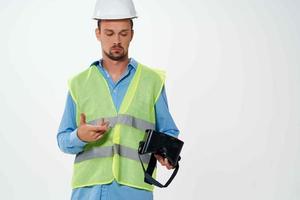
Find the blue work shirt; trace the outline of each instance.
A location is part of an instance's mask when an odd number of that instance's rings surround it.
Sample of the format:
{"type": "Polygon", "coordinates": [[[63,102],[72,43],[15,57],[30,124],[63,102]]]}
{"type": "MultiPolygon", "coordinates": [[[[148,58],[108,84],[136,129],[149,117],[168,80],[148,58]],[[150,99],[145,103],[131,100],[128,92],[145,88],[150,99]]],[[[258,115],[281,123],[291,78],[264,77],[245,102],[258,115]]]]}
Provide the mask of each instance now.
{"type": "MultiPolygon", "coordinates": [[[[72,194],[72,200],[82,200],[80,199],[89,200],[117,200],[121,199],[124,200],[128,199],[133,200],[149,200],[153,199],[153,193],[149,191],[135,188],[119,184],[115,181],[109,184],[97,185],[73,189],[72,194]]],[[[70,154],[76,154],[82,151],[84,147],[87,143],[79,139],[77,135],[76,112],[76,107],[73,99],[69,92],[68,92],[65,109],[63,115],[59,128],[57,136],[58,147],[64,152],[70,154]]],[[[102,65],[102,60],[98,61],[94,63],[107,82],[115,106],[118,111],[119,109],[128,87],[135,73],[138,63],[132,58],[131,58],[126,70],[118,81],[114,82],[108,72],[102,65]]],[[[156,125],[156,130],[177,137],[179,132],[173,120],[168,108],[167,98],[166,96],[165,89],[164,87],[155,105],[156,125]]]]}

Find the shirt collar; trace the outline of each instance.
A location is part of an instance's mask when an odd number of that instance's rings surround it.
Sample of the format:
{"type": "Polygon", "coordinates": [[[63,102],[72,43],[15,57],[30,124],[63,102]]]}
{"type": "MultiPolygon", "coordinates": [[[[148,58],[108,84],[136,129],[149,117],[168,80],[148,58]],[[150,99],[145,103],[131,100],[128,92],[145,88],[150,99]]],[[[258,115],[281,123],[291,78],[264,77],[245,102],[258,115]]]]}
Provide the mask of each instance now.
{"type": "MultiPolygon", "coordinates": [[[[131,67],[136,70],[137,66],[138,66],[138,62],[133,58],[129,58],[128,68],[129,67],[130,68],[131,67]]],[[[100,59],[99,61],[99,65],[102,69],[103,68],[102,61],[104,59],[100,59]]]]}

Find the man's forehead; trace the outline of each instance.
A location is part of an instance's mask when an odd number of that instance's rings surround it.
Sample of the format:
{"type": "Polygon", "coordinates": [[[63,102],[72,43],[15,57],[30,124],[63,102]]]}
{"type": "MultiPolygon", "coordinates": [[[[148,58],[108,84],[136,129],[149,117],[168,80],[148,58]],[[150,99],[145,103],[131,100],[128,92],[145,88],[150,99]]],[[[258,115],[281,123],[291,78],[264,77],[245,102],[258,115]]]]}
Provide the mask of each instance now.
{"type": "Polygon", "coordinates": [[[127,28],[131,26],[130,21],[129,19],[123,19],[121,20],[101,20],[101,26],[103,26],[103,28],[113,28],[111,29],[115,28],[120,29],[120,28],[122,29],[127,28]]]}

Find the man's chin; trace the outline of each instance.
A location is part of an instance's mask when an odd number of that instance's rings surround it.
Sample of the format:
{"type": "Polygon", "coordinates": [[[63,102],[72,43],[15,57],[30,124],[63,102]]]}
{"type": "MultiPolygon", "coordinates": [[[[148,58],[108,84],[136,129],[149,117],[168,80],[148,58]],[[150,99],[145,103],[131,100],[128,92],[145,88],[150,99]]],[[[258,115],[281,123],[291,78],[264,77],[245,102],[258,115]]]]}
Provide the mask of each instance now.
{"type": "Polygon", "coordinates": [[[126,55],[109,55],[108,57],[113,60],[116,61],[120,61],[125,59],[126,57],[126,55]]]}
{"type": "Polygon", "coordinates": [[[127,58],[127,55],[125,54],[119,54],[110,52],[109,54],[105,53],[107,57],[108,57],[112,60],[117,61],[121,61],[127,58]]]}

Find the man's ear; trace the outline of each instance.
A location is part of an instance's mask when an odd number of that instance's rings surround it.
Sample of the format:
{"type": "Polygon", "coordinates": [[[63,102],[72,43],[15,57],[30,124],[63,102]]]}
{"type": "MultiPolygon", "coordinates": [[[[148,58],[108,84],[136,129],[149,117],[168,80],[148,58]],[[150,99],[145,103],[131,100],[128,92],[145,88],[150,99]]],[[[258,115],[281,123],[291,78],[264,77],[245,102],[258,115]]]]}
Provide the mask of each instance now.
{"type": "Polygon", "coordinates": [[[132,28],[131,33],[131,37],[130,42],[133,38],[134,34],[134,30],[132,28]]]}
{"type": "Polygon", "coordinates": [[[96,28],[95,30],[95,34],[98,41],[100,41],[100,32],[101,32],[99,28],[96,28]]]}

